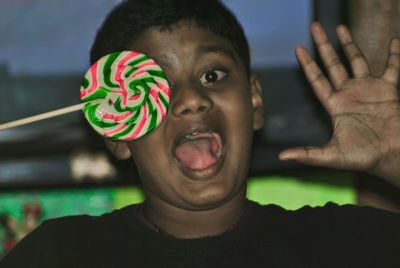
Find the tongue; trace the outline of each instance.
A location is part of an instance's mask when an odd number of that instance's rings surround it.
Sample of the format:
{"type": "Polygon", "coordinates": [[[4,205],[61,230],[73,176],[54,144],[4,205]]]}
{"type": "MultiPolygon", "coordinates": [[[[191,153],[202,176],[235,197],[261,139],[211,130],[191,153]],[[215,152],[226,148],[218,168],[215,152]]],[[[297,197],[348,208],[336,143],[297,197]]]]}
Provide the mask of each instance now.
{"type": "Polygon", "coordinates": [[[217,153],[219,148],[219,144],[215,138],[197,138],[199,139],[189,140],[184,142],[177,146],[175,152],[176,158],[180,161],[182,165],[190,169],[199,170],[205,169],[217,162],[217,153]]]}

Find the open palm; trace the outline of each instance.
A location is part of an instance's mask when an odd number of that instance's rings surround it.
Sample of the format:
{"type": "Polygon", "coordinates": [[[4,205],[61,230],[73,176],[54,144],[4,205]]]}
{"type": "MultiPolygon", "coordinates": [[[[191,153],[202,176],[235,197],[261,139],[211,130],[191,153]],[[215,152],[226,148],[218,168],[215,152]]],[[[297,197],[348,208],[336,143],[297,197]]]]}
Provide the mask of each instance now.
{"type": "Polygon", "coordinates": [[[400,58],[400,43],[399,39],[393,39],[390,45],[388,64],[384,73],[380,78],[371,77],[367,61],[353,41],[348,29],[344,26],[338,26],[337,33],[340,41],[351,66],[353,77],[350,77],[346,69],[340,61],[323,28],[319,23],[314,23],[311,28],[314,41],[330,79],[325,76],[304,47],[297,47],[296,54],[299,62],[305,74],[315,93],[330,116],[332,121],[333,133],[330,141],[322,147],[305,147],[288,149],[279,155],[282,160],[295,160],[301,163],[336,168],[365,171],[385,177],[389,180],[393,180],[393,176],[400,173],[400,108],[397,90],[399,74],[400,58]]]}

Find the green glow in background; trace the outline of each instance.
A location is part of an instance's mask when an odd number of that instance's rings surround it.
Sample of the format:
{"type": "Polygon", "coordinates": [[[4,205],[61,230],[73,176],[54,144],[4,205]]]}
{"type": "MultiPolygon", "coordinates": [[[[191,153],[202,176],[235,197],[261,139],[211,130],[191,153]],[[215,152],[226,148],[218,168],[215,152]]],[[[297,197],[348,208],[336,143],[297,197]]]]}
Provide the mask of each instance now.
{"type": "MultiPolygon", "coordinates": [[[[99,215],[125,206],[131,204],[141,202],[144,198],[141,188],[136,186],[129,187],[73,189],[67,190],[30,191],[24,192],[8,192],[0,193],[0,215],[8,214],[21,222],[23,215],[23,204],[40,204],[43,212],[42,220],[69,215],[85,214],[94,215],[99,215]]],[[[354,174],[342,172],[316,173],[315,172],[294,177],[290,176],[272,176],[251,178],[248,183],[248,189],[247,194],[248,198],[263,204],[273,203],[290,210],[296,209],[305,205],[316,206],[321,206],[330,201],[340,204],[355,204],[356,198],[356,193],[353,186],[354,174]]],[[[4,231],[0,226],[0,259],[4,252],[1,244],[4,231]]]]}
{"type": "MultiPolygon", "coordinates": [[[[0,193],[0,214],[7,214],[11,215],[19,220],[22,218],[22,205],[28,203],[39,203],[42,207],[44,219],[70,215],[83,214],[98,215],[125,206],[129,204],[141,202],[144,198],[141,188],[136,186],[116,188],[98,188],[63,190],[54,190],[33,192],[12,192],[0,193]]],[[[356,194],[353,185],[353,174],[338,172],[331,174],[310,174],[310,179],[300,179],[295,177],[283,176],[274,176],[251,178],[248,183],[248,198],[263,204],[273,203],[281,206],[287,209],[296,209],[305,205],[316,206],[324,205],[326,202],[331,201],[340,204],[354,204],[356,199],[356,194]]]]}

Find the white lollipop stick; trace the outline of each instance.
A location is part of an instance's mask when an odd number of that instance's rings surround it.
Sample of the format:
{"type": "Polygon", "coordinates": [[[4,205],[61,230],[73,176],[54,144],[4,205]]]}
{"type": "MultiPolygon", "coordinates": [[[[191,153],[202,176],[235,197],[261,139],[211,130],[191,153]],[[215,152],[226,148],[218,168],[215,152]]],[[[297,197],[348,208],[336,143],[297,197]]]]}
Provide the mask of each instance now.
{"type": "Polygon", "coordinates": [[[48,112],[33,116],[28,117],[10,122],[4,124],[0,124],[0,130],[8,129],[11,128],[31,123],[58,116],[76,111],[81,110],[85,104],[86,103],[82,103],[78,104],[66,107],[48,112]]]}

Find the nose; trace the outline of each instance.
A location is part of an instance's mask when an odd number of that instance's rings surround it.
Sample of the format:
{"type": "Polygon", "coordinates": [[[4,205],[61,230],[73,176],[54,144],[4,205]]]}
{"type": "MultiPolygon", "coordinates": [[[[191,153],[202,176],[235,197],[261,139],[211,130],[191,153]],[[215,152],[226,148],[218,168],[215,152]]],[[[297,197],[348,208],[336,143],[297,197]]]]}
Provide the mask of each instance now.
{"type": "Polygon", "coordinates": [[[185,116],[201,114],[206,112],[212,108],[212,101],[208,95],[206,89],[193,85],[187,84],[187,85],[174,88],[172,95],[172,103],[171,112],[176,116],[185,116]]]}

